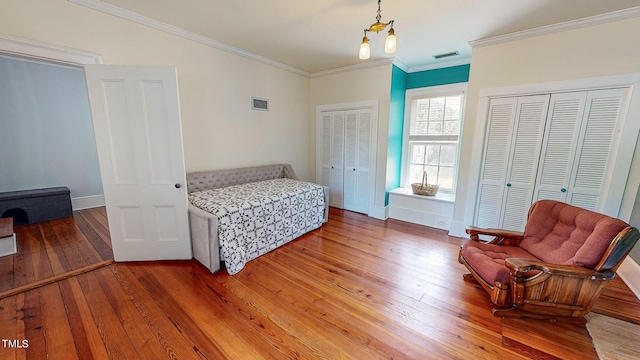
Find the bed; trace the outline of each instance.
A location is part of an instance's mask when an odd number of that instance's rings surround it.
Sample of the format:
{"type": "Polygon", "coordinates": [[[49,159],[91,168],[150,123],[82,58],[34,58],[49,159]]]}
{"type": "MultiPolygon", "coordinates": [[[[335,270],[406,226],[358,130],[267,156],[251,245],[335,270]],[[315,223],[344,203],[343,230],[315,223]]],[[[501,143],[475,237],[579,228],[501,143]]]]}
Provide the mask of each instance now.
{"type": "Polygon", "coordinates": [[[289,164],[271,165],[232,169],[187,173],[187,186],[189,202],[189,217],[191,237],[194,258],[204,265],[213,273],[219,271],[223,261],[229,274],[233,275],[241,270],[247,262],[276,248],[308,232],[318,228],[328,220],[328,188],[313,183],[300,181],[289,164]]]}

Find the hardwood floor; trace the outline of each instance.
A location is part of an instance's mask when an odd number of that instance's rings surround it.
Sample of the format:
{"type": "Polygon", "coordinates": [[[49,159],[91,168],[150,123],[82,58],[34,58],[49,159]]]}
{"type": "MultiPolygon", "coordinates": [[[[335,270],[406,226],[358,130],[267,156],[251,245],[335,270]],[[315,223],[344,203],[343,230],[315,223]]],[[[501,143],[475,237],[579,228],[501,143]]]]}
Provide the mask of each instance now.
{"type": "MultiPolygon", "coordinates": [[[[460,239],[450,238],[443,232],[394,220],[381,221],[354,213],[331,209],[329,224],[251,262],[237,275],[229,276],[224,270],[214,275],[195,261],[119,263],[71,277],[28,291],[0,299],[0,339],[28,340],[28,347],[14,348],[0,345],[0,359],[124,359],[145,358],[202,359],[294,358],[413,359],[439,358],[450,359],[598,359],[585,326],[529,320],[502,319],[491,316],[488,295],[480,286],[461,280],[465,268],[456,261],[460,239]]],[[[605,292],[595,307],[597,312],[640,324],[640,303],[622,281],[617,280],[605,292]]],[[[52,233],[62,236],[62,231],[52,224],[52,233]]]]}
{"type": "Polygon", "coordinates": [[[104,207],[73,211],[73,217],[38,223],[16,226],[14,230],[17,237],[18,253],[13,255],[0,257],[0,293],[32,284],[109,260],[113,259],[109,234],[106,212],[104,207]]]}

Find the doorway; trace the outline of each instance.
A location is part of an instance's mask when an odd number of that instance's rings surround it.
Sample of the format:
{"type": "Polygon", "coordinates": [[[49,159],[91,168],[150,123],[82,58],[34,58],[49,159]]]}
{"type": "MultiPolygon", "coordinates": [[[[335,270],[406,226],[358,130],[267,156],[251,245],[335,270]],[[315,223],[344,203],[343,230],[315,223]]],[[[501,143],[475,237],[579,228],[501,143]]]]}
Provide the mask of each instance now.
{"type": "Polygon", "coordinates": [[[105,220],[110,232],[113,258],[120,261],[191,259],[191,247],[188,228],[186,186],[181,186],[186,183],[179,106],[176,68],[169,66],[140,66],[102,65],[100,56],[16,39],[0,35],[0,55],[16,56],[32,61],[43,61],[57,65],[81,68],[86,84],[82,91],[87,93],[91,112],[90,116],[99,160],[101,179],[105,195],[106,213],[105,220]]]}
{"type": "Polygon", "coordinates": [[[0,214],[4,217],[13,217],[18,241],[18,254],[0,257],[0,294],[46,282],[63,274],[113,263],[113,256],[93,130],[87,97],[83,65],[100,63],[100,56],[67,50],[59,50],[43,45],[0,36],[0,65],[4,70],[5,101],[14,104],[11,110],[3,106],[2,167],[0,174],[2,181],[1,192],[59,186],[66,186],[71,189],[75,210],[72,217],[30,224],[28,218],[18,210],[0,214]]]}

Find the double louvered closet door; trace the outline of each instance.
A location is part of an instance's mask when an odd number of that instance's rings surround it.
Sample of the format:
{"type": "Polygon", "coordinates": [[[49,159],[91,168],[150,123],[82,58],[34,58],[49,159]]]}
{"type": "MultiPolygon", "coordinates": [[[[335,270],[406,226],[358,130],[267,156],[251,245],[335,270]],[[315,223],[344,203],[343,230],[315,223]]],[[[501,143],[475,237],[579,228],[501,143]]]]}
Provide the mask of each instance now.
{"type": "Polygon", "coordinates": [[[482,227],[494,227],[520,231],[524,229],[530,205],[537,200],[553,199],[602,213],[606,202],[606,190],[610,182],[624,119],[622,115],[627,102],[629,88],[586,91],[492,99],[489,108],[488,121],[478,195],[476,203],[475,224],[482,227]]]}
{"type": "Polygon", "coordinates": [[[372,176],[370,169],[372,110],[371,108],[340,111],[330,111],[322,112],[322,185],[329,186],[330,190],[330,206],[363,213],[369,213],[370,176],[372,176]]]}

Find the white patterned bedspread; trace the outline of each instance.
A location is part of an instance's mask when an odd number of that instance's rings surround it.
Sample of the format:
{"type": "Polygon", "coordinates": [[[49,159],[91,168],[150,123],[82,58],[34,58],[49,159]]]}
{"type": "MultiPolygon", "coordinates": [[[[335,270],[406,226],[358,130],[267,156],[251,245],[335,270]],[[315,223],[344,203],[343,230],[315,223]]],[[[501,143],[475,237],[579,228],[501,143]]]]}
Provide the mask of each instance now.
{"type": "Polygon", "coordinates": [[[283,178],[190,193],[189,200],[193,205],[214,215],[219,219],[218,234],[222,254],[228,273],[232,275],[240,271],[246,263],[322,225],[325,201],[322,186],[313,183],[283,178]]]}

